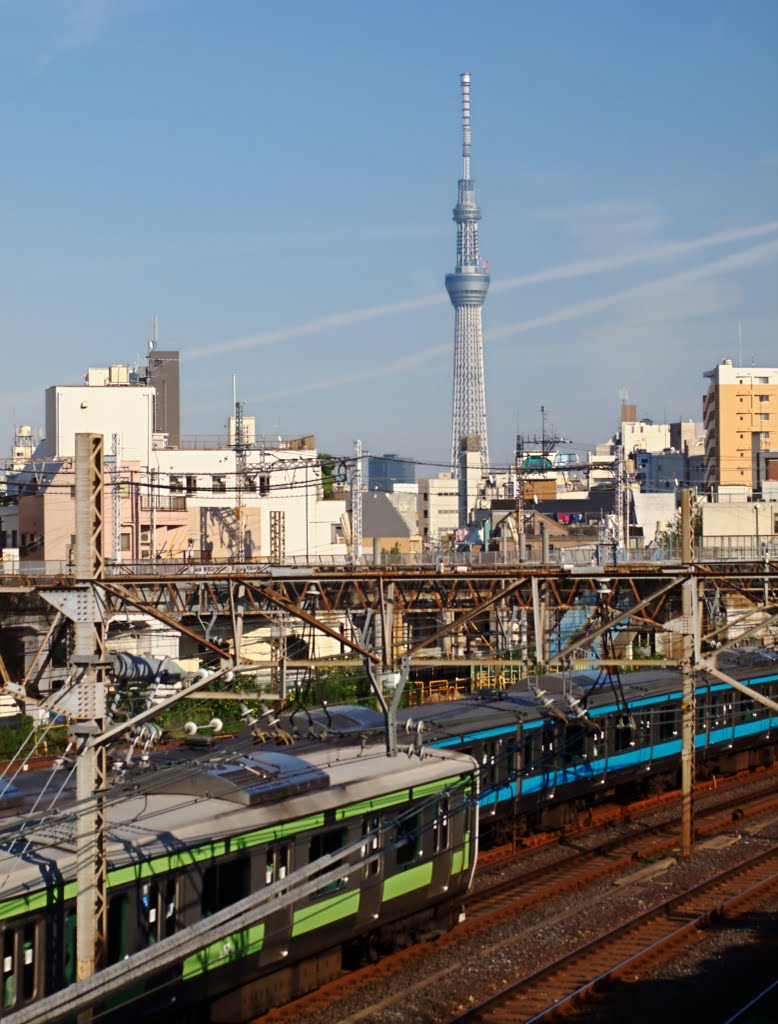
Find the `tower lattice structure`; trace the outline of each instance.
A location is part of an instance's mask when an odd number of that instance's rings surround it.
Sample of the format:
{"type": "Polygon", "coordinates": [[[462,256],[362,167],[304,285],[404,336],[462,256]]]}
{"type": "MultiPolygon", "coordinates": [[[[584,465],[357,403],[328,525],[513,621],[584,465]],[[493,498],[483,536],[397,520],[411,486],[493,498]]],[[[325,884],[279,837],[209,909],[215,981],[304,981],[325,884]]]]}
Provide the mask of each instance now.
{"type": "Polygon", "coordinates": [[[464,72],[461,76],[463,147],[463,176],[458,183],[458,200],[452,216],[457,226],[457,256],[455,272],[446,275],[445,284],[455,312],[455,333],[451,464],[453,473],[457,473],[460,444],[462,436],[479,436],[482,470],[486,472],[489,464],[483,357],[482,310],[489,285],[488,264],[481,260],[478,245],[478,223],[482,216],[475,197],[475,182],[470,176],[470,74],[464,72]]]}

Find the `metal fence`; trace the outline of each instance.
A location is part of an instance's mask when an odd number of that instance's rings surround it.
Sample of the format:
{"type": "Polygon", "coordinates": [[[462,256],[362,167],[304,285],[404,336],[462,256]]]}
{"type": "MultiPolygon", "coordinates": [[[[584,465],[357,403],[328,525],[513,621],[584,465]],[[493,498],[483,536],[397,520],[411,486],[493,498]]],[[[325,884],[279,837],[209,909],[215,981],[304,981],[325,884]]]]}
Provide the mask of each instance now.
{"type": "MultiPolygon", "coordinates": [[[[575,547],[558,548],[550,552],[548,562],[530,558],[523,564],[534,566],[545,564],[566,567],[592,567],[618,564],[679,563],[680,559],[679,543],[673,542],[659,547],[654,546],[616,550],[613,544],[588,544],[575,547]]],[[[201,561],[196,558],[159,558],[106,564],[106,573],[113,576],[132,575],[174,576],[179,575],[226,575],[236,572],[264,572],[272,564],[267,560],[255,560],[242,563],[231,561],[201,561]]],[[[445,552],[426,551],[417,553],[383,552],[378,560],[365,553],[358,562],[359,566],[408,567],[427,567],[431,568],[476,566],[493,567],[518,565],[514,556],[499,551],[445,552]]],[[[697,543],[694,558],[701,562],[750,561],[778,562],[778,534],[763,537],[733,536],[708,537],[697,543]]],[[[73,565],[66,561],[33,561],[8,559],[0,561],[0,576],[56,577],[73,575],[73,565]]],[[[304,570],[310,568],[342,567],[355,564],[347,555],[303,556],[287,556],[282,568],[304,570]]]]}

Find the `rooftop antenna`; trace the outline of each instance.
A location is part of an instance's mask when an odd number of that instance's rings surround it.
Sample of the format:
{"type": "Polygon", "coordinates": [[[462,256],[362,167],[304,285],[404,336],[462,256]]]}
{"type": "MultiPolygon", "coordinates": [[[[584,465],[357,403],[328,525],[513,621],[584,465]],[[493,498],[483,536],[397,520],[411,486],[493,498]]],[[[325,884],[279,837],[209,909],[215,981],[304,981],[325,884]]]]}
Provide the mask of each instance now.
{"type": "Polygon", "coordinates": [[[149,352],[152,352],[157,346],[157,316],[152,314],[151,321],[151,335],[148,341],[149,352]]]}
{"type": "Polygon", "coordinates": [[[738,321],[739,348],[739,366],[743,366],[742,347],[742,334],[741,323],[742,322],[738,321]]]}

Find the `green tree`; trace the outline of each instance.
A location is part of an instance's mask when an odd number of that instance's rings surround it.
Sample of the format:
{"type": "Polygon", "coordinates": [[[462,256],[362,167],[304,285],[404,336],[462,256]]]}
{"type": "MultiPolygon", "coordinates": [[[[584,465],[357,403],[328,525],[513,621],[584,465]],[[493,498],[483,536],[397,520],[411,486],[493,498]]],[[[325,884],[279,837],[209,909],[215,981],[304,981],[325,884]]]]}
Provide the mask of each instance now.
{"type": "Polygon", "coordinates": [[[325,500],[333,499],[336,481],[337,462],[333,456],[325,453],[320,453],[320,460],[323,491],[323,495],[325,500]]]}

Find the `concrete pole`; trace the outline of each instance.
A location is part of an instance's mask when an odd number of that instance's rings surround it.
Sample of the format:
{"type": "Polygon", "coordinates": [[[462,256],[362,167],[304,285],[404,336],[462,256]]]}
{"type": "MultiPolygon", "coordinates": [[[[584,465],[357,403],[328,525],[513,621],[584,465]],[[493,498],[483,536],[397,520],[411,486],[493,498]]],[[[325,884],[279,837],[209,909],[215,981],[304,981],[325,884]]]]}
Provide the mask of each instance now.
{"type": "Polygon", "coordinates": [[[104,964],[107,934],[106,839],[104,794],[106,771],[105,747],[93,743],[105,727],[105,626],[96,604],[92,581],[104,577],[104,452],[102,435],[80,433],[75,436],[75,489],[76,511],[75,579],[83,585],[83,611],[76,616],[74,626],[74,647],[71,663],[80,673],[76,721],[71,730],[81,746],[76,769],[77,798],[81,809],[77,821],[76,841],[77,847],[77,981],[89,977],[104,964]]]}
{"type": "MultiPolygon", "coordinates": [[[[696,599],[696,580],[690,576],[682,585],[683,650],[682,655],[683,676],[682,693],[682,751],[681,755],[682,785],[681,857],[688,858],[694,855],[695,727],[696,723],[695,678],[694,668],[695,654],[699,655],[699,618],[696,599]]],[[[686,569],[690,571],[694,556],[693,544],[692,491],[684,487],[681,491],[681,559],[686,569]]]]}
{"type": "Polygon", "coordinates": [[[541,542],[541,547],[542,555],[541,560],[543,565],[548,565],[550,561],[550,542],[548,525],[545,521],[541,520],[540,524],[541,542]]]}

